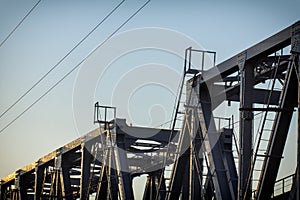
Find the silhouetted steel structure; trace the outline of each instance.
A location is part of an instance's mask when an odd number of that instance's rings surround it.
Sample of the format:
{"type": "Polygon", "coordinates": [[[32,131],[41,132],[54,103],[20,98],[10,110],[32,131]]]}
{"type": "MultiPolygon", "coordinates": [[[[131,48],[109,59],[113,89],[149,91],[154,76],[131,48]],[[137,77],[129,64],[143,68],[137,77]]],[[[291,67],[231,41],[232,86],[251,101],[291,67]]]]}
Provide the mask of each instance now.
{"type": "Polygon", "coordinates": [[[215,66],[215,52],[198,50],[190,48],[186,49],[183,75],[173,117],[173,123],[170,130],[127,126],[125,120],[116,118],[116,108],[95,104],[95,123],[99,123],[99,128],[43,157],[37,161],[17,171],[1,180],[1,199],[88,199],[92,198],[99,199],[134,199],[132,184],[133,178],[144,174],[148,174],[143,200],[157,199],[161,200],[190,199],[299,199],[300,124],[300,20],[291,26],[215,66]],[[294,174],[282,179],[276,180],[292,117],[298,107],[298,130],[293,130],[298,132],[297,163],[294,174]],[[234,102],[239,102],[239,143],[236,142],[233,118],[215,117],[213,110],[226,101],[229,107],[234,102]],[[255,117],[261,116],[257,134],[254,134],[253,126],[255,117]],[[194,55],[201,59],[201,64],[198,68],[193,65],[194,55]],[[205,57],[211,57],[209,65],[205,57]],[[207,65],[212,68],[206,70],[207,65]]]}

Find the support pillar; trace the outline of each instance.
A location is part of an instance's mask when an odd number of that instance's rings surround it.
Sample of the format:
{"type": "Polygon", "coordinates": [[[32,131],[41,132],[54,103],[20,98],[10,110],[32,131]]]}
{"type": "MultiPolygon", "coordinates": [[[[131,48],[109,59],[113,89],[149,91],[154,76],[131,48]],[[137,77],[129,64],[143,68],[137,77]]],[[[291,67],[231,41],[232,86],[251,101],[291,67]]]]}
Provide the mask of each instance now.
{"type": "Polygon", "coordinates": [[[297,149],[297,166],[298,170],[296,170],[297,174],[296,175],[297,179],[296,180],[297,190],[296,197],[297,195],[297,200],[300,198],[300,169],[299,171],[300,163],[300,78],[299,80],[300,74],[300,57],[298,53],[297,59],[296,59],[298,63],[297,62],[298,66],[298,127],[297,149]]]}
{"type": "Polygon", "coordinates": [[[92,155],[90,154],[91,150],[91,145],[87,143],[84,142],[82,145],[82,149],[81,164],[81,170],[80,189],[80,199],[88,199],[89,192],[88,190],[91,173],[90,174],[91,167],[90,165],[92,161],[92,155]]]}
{"type": "MultiPolygon", "coordinates": [[[[132,185],[132,178],[130,172],[127,158],[127,154],[125,150],[126,148],[125,141],[125,137],[120,130],[120,132],[119,132],[115,134],[117,138],[116,139],[117,146],[113,148],[115,149],[114,150],[116,161],[115,159],[116,165],[116,169],[118,177],[119,190],[120,194],[122,200],[125,199],[134,199],[134,197],[132,185]]],[[[117,128],[113,130],[113,131],[117,132],[117,128]]]]}
{"type": "Polygon", "coordinates": [[[17,173],[15,181],[17,192],[18,197],[17,198],[23,199],[27,199],[28,197],[27,198],[27,193],[26,189],[27,187],[24,181],[24,177],[22,177],[22,170],[18,170],[17,173]]]}
{"type": "Polygon", "coordinates": [[[251,199],[251,183],[246,190],[247,180],[250,171],[252,156],[252,142],[253,114],[252,110],[253,103],[252,98],[253,100],[253,92],[254,70],[251,64],[245,63],[246,57],[246,52],[244,52],[238,56],[238,64],[240,71],[240,120],[239,143],[240,152],[239,159],[239,169],[238,192],[238,199],[251,199]]]}
{"type": "Polygon", "coordinates": [[[44,174],[45,167],[41,165],[40,161],[38,161],[36,162],[35,171],[35,179],[34,196],[34,200],[40,200],[42,196],[40,195],[42,195],[43,185],[45,173],[44,174]]]}
{"type": "Polygon", "coordinates": [[[4,200],[4,191],[5,193],[4,188],[3,182],[4,183],[1,179],[0,181],[0,200],[4,200]]]}
{"type": "Polygon", "coordinates": [[[63,149],[61,148],[56,150],[56,155],[54,163],[54,173],[52,179],[52,183],[50,191],[50,199],[53,200],[58,199],[62,199],[62,190],[60,176],[61,171],[62,167],[62,155],[63,149]]]}
{"type": "Polygon", "coordinates": [[[293,25],[292,29],[291,46],[291,52],[295,57],[295,63],[298,75],[298,124],[297,152],[297,165],[298,169],[296,175],[297,191],[296,194],[298,200],[300,196],[300,169],[299,171],[300,163],[300,77],[299,79],[300,75],[300,22],[298,21],[297,23],[293,25]]]}
{"type": "Polygon", "coordinates": [[[72,193],[71,182],[70,178],[69,167],[66,167],[64,163],[63,162],[62,171],[60,175],[61,185],[62,189],[62,193],[65,200],[72,200],[73,198],[72,193]]]}

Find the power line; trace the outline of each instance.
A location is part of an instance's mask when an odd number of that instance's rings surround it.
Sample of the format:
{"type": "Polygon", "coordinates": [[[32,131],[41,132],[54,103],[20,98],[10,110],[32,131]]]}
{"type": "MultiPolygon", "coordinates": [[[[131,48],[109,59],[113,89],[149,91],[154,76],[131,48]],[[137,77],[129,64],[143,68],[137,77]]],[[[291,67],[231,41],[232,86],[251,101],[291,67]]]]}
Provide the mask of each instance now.
{"type": "Polygon", "coordinates": [[[57,82],[42,95],[31,104],[22,112],[5,126],[5,127],[0,130],[0,134],[1,133],[6,129],[30,109],[44,97],[49,93],[66,78],[73,72],[85,61],[98,49],[105,43],[114,35],[123,27],[135,16],[152,0],[149,0],[146,2],[134,13],[125,21],[113,32],[101,43],[82,60],[66,74],[57,82]]]}
{"type": "Polygon", "coordinates": [[[5,39],[1,42],[0,47],[6,42],[17,29],[25,20],[38,5],[41,1],[42,0],[39,0],[29,11],[22,19],[9,34],[5,39]]]}
{"type": "Polygon", "coordinates": [[[35,82],[31,88],[30,88],[22,95],[11,105],[0,115],[0,119],[3,116],[10,110],[19,102],[33,89],[44,79],[56,68],[68,57],[71,53],[87,39],[98,27],[114,13],[125,1],[126,0],[123,0],[100,21],[91,31],[74,46],[66,55],[62,58],[46,73],[36,82],[35,82]]]}

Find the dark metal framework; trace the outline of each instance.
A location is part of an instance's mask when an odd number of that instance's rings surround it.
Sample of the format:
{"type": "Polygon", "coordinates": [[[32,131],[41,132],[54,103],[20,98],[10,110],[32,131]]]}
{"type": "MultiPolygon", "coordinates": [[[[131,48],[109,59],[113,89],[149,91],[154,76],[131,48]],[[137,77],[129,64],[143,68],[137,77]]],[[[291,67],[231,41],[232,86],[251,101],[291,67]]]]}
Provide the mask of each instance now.
{"type": "Polygon", "coordinates": [[[37,161],[17,171],[1,180],[0,199],[88,199],[92,197],[96,199],[134,199],[132,184],[134,178],[143,174],[148,174],[143,200],[186,199],[295,199],[299,198],[300,126],[300,21],[292,25],[263,41],[243,51],[237,55],[215,66],[215,52],[198,50],[188,48],[185,53],[184,75],[181,82],[171,130],[166,130],[128,126],[125,121],[116,118],[116,108],[95,104],[95,123],[99,123],[99,128],[43,157],[37,161]],[[293,130],[298,132],[297,161],[294,174],[276,181],[291,121],[295,108],[298,108],[298,130],[293,130]],[[231,106],[234,102],[239,103],[238,138],[239,142],[235,148],[234,122],[226,116],[219,118],[214,117],[214,109],[225,101],[231,106]],[[192,53],[198,53],[202,63],[198,69],[193,67],[192,53]],[[204,59],[207,53],[213,55],[212,67],[206,71],[204,59]],[[254,133],[253,125],[257,116],[261,116],[258,133],[254,133]]]}

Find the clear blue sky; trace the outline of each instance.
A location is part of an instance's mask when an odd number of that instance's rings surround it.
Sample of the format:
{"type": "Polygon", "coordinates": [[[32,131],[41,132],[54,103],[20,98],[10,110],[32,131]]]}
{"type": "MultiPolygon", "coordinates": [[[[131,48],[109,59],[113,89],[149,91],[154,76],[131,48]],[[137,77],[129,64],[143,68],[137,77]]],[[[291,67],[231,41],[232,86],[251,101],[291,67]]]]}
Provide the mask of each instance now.
{"type": "MultiPolygon", "coordinates": [[[[152,0],[144,9],[118,32],[129,30],[134,28],[157,27],[172,29],[190,37],[206,49],[217,51],[217,62],[223,61],[246,48],[262,40],[299,20],[300,1],[281,1],[232,1],[195,1],[191,0],[183,1],[166,1],[152,0]]],[[[1,113],[28,89],[77,43],[96,24],[120,1],[64,0],[42,0],[38,6],[0,49],[0,109],[1,113]]],[[[74,85],[78,71],[76,71],[48,95],[8,128],[0,134],[0,178],[31,162],[78,137],[82,133],[78,133],[74,120],[72,103],[74,85]]],[[[8,113],[0,119],[0,128],[4,127],[7,123],[20,113],[90,52],[110,34],[136,10],[146,1],[132,0],[124,3],[116,13],[110,18],[89,38],[36,88],[8,113]]],[[[0,43],[4,39],[36,2],[31,0],[22,1],[0,0],[0,43]]],[[[150,62],[161,62],[168,65],[176,64],[175,71],[180,71],[181,61],[177,60],[166,62],[163,58],[169,59],[168,55],[156,53],[154,54],[160,60],[151,60],[148,56],[146,64],[150,62]]],[[[143,110],[143,97],[147,90],[135,95],[136,106],[143,110]]],[[[137,121],[136,125],[148,125],[149,117],[145,111],[145,120],[137,121]]],[[[156,87],[152,87],[150,96],[163,95],[161,88],[157,87],[158,93],[153,92],[156,87]]],[[[173,106],[174,98],[171,94],[161,99],[169,101],[173,106]]],[[[96,91],[96,97],[100,98],[107,91],[96,91]]],[[[147,102],[147,106],[156,105],[160,98],[156,98],[153,103],[147,102]]],[[[120,68],[126,62],[129,70],[128,59],[119,64],[120,68]]],[[[168,111],[163,111],[166,116],[162,119],[169,117],[168,111]]],[[[132,113],[142,118],[143,113],[132,113]]],[[[132,61],[142,55],[141,51],[136,58],[132,57],[132,61]]],[[[116,68],[116,76],[122,76],[116,68]]],[[[109,80],[102,84],[111,84],[109,80]]],[[[147,51],[145,55],[153,55],[147,51]]],[[[162,108],[157,107],[160,113],[162,108]]]]}

